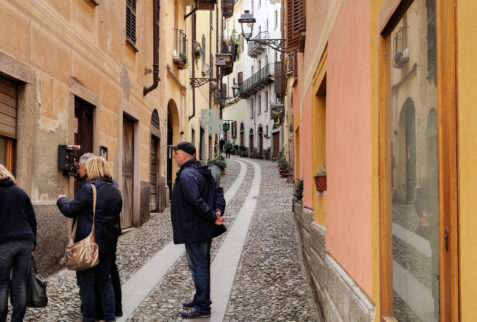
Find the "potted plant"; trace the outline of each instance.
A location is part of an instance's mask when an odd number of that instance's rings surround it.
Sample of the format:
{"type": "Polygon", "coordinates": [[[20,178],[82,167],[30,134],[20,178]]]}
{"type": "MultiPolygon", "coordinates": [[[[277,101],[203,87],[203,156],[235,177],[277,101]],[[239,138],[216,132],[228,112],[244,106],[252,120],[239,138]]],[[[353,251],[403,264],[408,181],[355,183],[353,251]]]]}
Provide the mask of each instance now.
{"type": "Polygon", "coordinates": [[[319,169],[314,177],[316,189],[319,193],[327,190],[326,168],[325,164],[322,164],[320,169],[319,169]]]}
{"type": "Polygon", "coordinates": [[[197,44],[196,45],[194,48],[194,55],[195,65],[198,66],[198,62],[201,57],[202,53],[201,47],[197,44]]]}
{"type": "Polygon", "coordinates": [[[297,179],[295,188],[295,192],[294,196],[296,201],[301,202],[301,201],[303,197],[303,179],[297,179]]]}
{"type": "Polygon", "coordinates": [[[179,57],[181,58],[185,66],[187,63],[187,59],[188,61],[187,55],[185,53],[181,53],[179,57]]]}
{"type": "Polygon", "coordinates": [[[221,172],[222,175],[225,175],[225,170],[227,166],[225,159],[221,154],[216,154],[214,158],[209,160],[207,163],[210,166],[215,166],[219,168],[221,172]]]}
{"type": "Polygon", "coordinates": [[[283,153],[280,153],[280,154],[278,158],[278,165],[280,174],[282,177],[286,177],[288,173],[289,167],[288,163],[283,153]]]}

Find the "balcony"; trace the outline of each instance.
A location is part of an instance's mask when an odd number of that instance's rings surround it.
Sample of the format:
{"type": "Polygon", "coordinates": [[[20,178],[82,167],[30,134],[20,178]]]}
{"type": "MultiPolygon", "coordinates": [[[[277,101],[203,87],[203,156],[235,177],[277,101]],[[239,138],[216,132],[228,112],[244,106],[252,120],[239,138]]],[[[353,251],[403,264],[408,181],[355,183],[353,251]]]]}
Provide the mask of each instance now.
{"type": "Polygon", "coordinates": [[[221,68],[221,75],[225,76],[232,73],[233,69],[234,62],[236,58],[236,53],[237,47],[234,41],[230,38],[223,38],[223,40],[219,41],[220,45],[220,52],[216,54],[216,65],[221,68]]]}
{"type": "Polygon", "coordinates": [[[233,0],[222,0],[222,9],[223,17],[227,19],[227,18],[231,18],[233,16],[234,4],[235,1],[233,0]]]}
{"type": "Polygon", "coordinates": [[[213,11],[216,3],[216,0],[200,0],[198,1],[196,0],[196,6],[197,10],[202,10],[213,11]]]}
{"type": "Polygon", "coordinates": [[[243,83],[239,84],[239,93],[241,98],[247,98],[256,93],[270,84],[274,82],[274,64],[268,64],[249,78],[244,81],[243,83]]]}
{"type": "Polygon", "coordinates": [[[266,50],[266,46],[260,43],[252,41],[258,39],[268,39],[268,32],[264,31],[265,32],[261,32],[253,38],[248,42],[248,55],[253,58],[255,58],[261,54],[266,50]]]}
{"type": "Polygon", "coordinates": [[[173,29],[174,31],[174,49],[172,54],[173,62],[178,68],[178,69],[182,69],[186,68],[188,60],[187,53],[187,38],[185,32],[179,29],[173,29]]]}

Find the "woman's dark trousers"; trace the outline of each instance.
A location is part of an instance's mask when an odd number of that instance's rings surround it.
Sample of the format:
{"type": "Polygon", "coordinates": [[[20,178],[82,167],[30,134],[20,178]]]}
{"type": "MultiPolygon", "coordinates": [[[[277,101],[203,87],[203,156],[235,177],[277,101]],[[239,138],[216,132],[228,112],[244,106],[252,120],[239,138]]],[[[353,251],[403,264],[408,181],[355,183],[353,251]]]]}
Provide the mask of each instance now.
{"type": "Polygon", "coordinates": [[[14,241],[0,244],[0,321],[5,321],[7,316],[8,308],[8,293],[10,281],[10,273],[13,268],[11,282],[11,288],[13,312],[11,318],[11,322],[22,321],[25,314],[27,297],[26,290],[26,283],[29,264],[34,245],[32,241],[14,241]]]}
{"type": "Polygon", "coordinates": [[[78,284],[80,288],[81,307],[84,322],[92,322],[96,321],[95,317],[96,311],[96,304],[95,285],[98,285],[104,314],[105,321],[115,321],[115,306],[114,293],[111,278],[111,265],[113,257],[113,253],[109,254],[100,254],[99,263],[95,268],[77,272],[78,284]]]}
{"type": "MultiPolygon", "coordinates": [[[[122,316],[122,299],[121,282],[117,265],[116,264],[116,255],[114,255],[111,265],[111,277],[113,289],[115,297],[115,316],[122,316]]],[[[104,315],[103,311],[99,288],[96,284],[96,319],[103,319],[104,315]]]]}

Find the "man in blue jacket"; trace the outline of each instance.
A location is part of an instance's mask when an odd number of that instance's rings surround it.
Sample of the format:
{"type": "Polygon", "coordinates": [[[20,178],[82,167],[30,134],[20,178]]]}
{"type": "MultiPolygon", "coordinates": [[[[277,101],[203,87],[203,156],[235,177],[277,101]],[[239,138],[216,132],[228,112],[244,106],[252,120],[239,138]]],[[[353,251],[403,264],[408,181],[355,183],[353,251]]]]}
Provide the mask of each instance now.
{"type": "Polygon", "coordinates": [[[189,267],[195,284],[196,292],[192,301],[184,303],[182,307],[193,310],[181,312],[182,317],[187,319],[209,317],[211,309],[210,290],[210,252],[212,239],[226,231],[223,215],[226,203],[223,194],[223,190],[214,179],[208,166],[197,161],[195,157],[196,149],[190,142],[182,142],[176,145],[169,146],[173,153],[173,157],[180,169],[177,174],[172,194],[171,207],[171,215],[173,230],[173,240],[175,244],[184,243],[189,267]]]}

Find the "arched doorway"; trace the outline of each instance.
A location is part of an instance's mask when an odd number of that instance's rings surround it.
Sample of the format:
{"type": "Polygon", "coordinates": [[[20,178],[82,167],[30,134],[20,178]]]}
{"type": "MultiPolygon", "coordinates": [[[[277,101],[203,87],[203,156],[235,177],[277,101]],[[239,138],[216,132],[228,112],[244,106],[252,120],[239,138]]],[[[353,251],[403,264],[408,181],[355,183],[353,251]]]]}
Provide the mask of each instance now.
{"type": "Polygon", "coordinates": [[[428,165],[427,174],[429,176],[431,171],[436,171],[438,161],[437,160],[438,153],[437,148],[438,144],[437,137],[437,110],[434,108],[430,108],[427,119],[426,136],[426,164],[428,165]]]}
{"type": "MultiPolygon", "coordinates": [[[[179,116],[177,106],[172,98],[168,103],[167,129],[167,144],[170,145],[179,143],[180,136],[179,121],[179,116]]],[[[172,184],[175,178],[175,174],[178,170],[177,167],[173,161],[171,152],[168,148],[167,155],[167,185],[170,191],[172,191],[172,184]]],[[[169,197],[171,195],[169,192],[169,197]]]]}
{"type": "Polygon", "coordinates": [[[258,131],[259,148],[259,155],[262,156],[263,156],[263,128],[260,124],[259,126],[258,131]]]}
{"type": "Polygon", "coordinates": [[[244,141],[244,125],[245,124],[241,123],[240,128],[240,146],[244,146],[245,142],[244,141]]]}
{"type": "Polygon", "coordinates": [[[413,99],[409,98],[404,103],[400,115],[400,125],[399,132],[401,137],[401,141],[399,155],[400,153],[399,159],[403,171],[400,173],[406,173],[401,179],[405,184],[405,191],[401,191],[405,194],[405,200],[408,204],[415,200],[415,188],[417,183],[416,176],[416,133],[415,110],[413,99]]]}
{"type": "Polygon", "coordinates": [[[160,139],[159,118],[158,111],[154,109],[151,116],[151,121],[150,128],[151,132],[150,149],[150,200],[149,204],[150,212],[158,212],[161,210],[162,206],[160,191],[159,169],[160,163],[160,139]]]}
{"type": "Polygon", "coordinates": [[[250,129],[249,136],[249,155],[255,154],[254,153],[254,138],[253,129],[250,129]]]}

